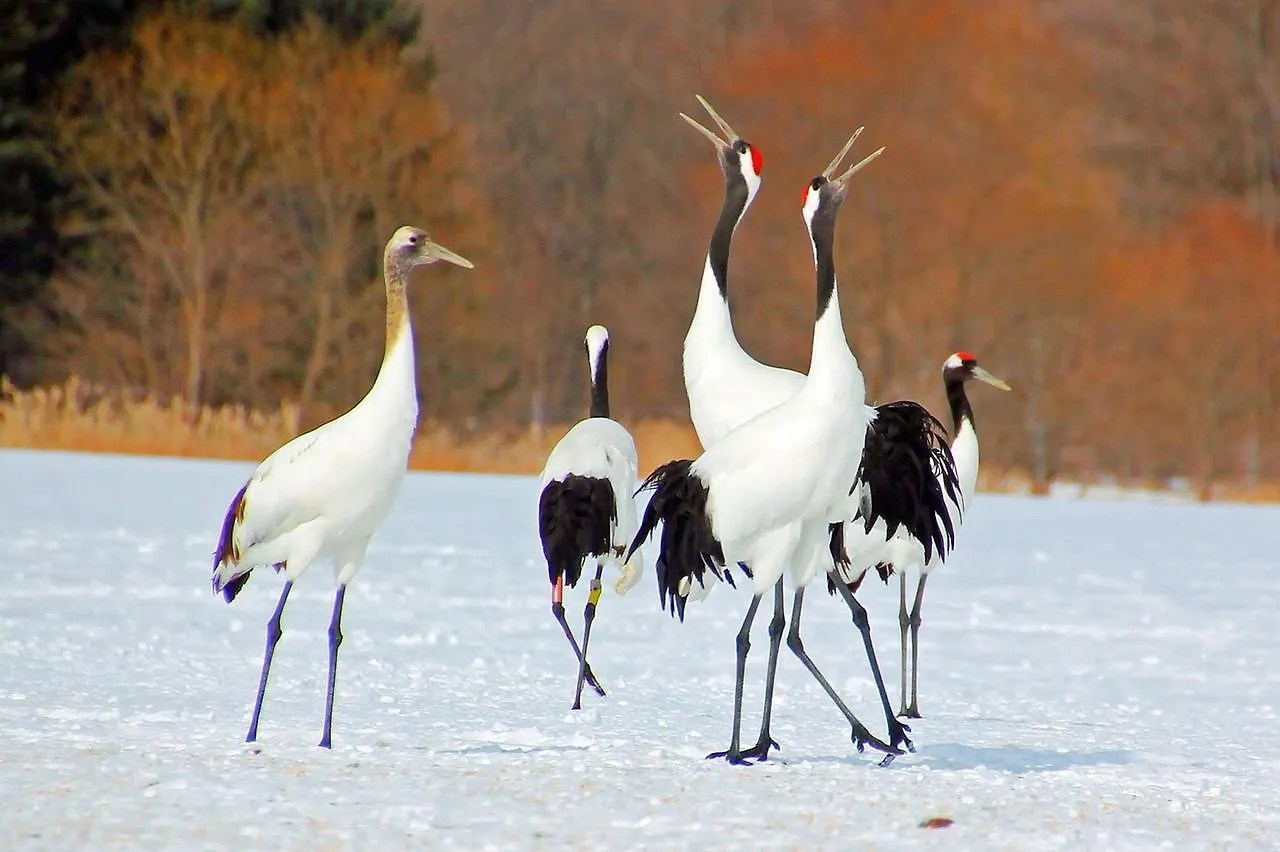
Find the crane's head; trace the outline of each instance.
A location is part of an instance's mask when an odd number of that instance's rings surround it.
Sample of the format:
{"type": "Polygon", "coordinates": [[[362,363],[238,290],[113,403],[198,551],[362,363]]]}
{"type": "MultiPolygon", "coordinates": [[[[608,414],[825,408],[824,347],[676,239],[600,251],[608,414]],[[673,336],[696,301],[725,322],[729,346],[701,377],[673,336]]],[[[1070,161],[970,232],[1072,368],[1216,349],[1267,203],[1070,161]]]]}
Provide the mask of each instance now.
{"type": "Polygon", "coordinates": [[[605,327],[600,325],[593,325],[586,331],[585,342],[591,369],[592,375],[596,374],[599,363],[607,351],[609,344],[609,333],[605,327]]]}
{"type": "Polygon", "coordinates": [[[978,365],[976,357],[969,352],[961,351],[953,354],[947,358],[943,365],[943,378],[946,383],[962,383],[974,380],[982,381],[999,389],[1007,391],[1011,390],[1010,386],[1002,380],[994,376],[978,365]]]}
{"type": "Polygon", "coordinates": [[[473,264],[465,258],[433,241],[425,230],[410,226],[402,226],[396,230],[387,244],[386,259],[405,271],[415,267],[434,263],[438,261],[445,261],[468,269],[473,268],[473,264]]]}
{"type": "Polygon", "coordinates": [[[864,128],[859,127],[849,139],[841,150],[820,175],[814,177],[805,187],[802,198],[802,214],[806,222],[811,225],[820,210],[831,216],[839,209],[847,194],[848,182],[853,175],[885,151],[883,146],[855,164],[838,176],[835,173],[864,128]]]}
{"type": "Polygon", "coordinates": [[[749,201],[760,188],[763,163],[760,151],[752,144],[739,136],[727,122],[723,120],[705,99],[697,95],[698,100],[720,129],[721,133],[717,134],[682,112],[678,114],[714,144],[717,148],[726,180],[730,182],[741,179],[746,182],[749,201]]]}

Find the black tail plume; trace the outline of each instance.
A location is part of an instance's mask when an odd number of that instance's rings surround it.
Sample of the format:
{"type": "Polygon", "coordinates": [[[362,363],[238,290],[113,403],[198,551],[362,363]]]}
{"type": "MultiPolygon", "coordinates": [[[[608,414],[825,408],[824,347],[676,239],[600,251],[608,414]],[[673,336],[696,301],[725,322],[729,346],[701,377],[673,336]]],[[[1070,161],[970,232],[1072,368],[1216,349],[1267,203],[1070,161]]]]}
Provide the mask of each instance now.
{"type": "Polygon", "coordinates": [[[672,460],[656,469],[643,482],[636,494],[649,489],[654,492],[642,516],[637,534],[627,554],[627,559],[653,532],[660,520],[663,524],[659,554],[656,561],[660,604],[683,621],[687,595],[682,595],[680,589],[685,580],[701,584],[707,570],[719,579],[733,584],[732,578],[726,568],[722,546],[715,536],[707,511],[708,487],[691,469],[692,460],[672,460]]]}
{"type": "Polygon", "coordinates": [[[612,526],[617,517],[616,496],[608,479],[571,474],[545,485],[539,499],[539,531],[550,581],[553,585],[561,576],[569,587],[574,587],[579,580],[586,557],[606,554],[612,545],[612,526]]]}
{"type": "Polygon", "coordinates": [[[948,498],[956,505],[960,504],[958,476],[944,426],[923,407],[912,401],[900,401],[877,406],[878,416],[867,432],[860,473],[870,495],[870,511],[862,513],[866,531],[870,532],[877,518],[884,518],[889,538],[902,526],[923,545],[926,560],[931,560],[935,550],[943,560],[954,543],[954,525],[948,498]]]}

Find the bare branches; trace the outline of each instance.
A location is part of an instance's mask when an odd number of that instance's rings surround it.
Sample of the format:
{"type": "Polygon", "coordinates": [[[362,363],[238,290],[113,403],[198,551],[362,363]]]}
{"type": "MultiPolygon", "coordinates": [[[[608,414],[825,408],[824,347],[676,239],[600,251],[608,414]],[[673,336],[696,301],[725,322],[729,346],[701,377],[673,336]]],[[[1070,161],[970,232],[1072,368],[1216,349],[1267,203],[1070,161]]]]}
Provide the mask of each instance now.
{"type": "MultiPolygon", "coordinates": [[[[64,165],[78,176],[96,215],[76,224],[76,232],[94,247],[82,265],[68,268],[57,283],[55,308],[71,322],[47,335],[51,352],[85,377],[147,386],[164,395],[181,394],[189,403],[241,401],[265,407],[294,394],[304,406],[352,403],[379,359],[382,336],[378,245],[393,228],[409,220],[430,222],[447,241],[467,251],[478,207],[459,184],[460,159],[450,121],[441,106],[392,49],[365,42],[344,45],[313,24],[268,44],[237,26],[166,14],[141,22],[127,50],[93,57],[71,75],[54,116],[64,165]],[[122,349],[117,358],[103,355],[104,340],[122,349]]],[[[429,331],[446,340],[459,336],[448,308],[425,319],[429,331]]]]}

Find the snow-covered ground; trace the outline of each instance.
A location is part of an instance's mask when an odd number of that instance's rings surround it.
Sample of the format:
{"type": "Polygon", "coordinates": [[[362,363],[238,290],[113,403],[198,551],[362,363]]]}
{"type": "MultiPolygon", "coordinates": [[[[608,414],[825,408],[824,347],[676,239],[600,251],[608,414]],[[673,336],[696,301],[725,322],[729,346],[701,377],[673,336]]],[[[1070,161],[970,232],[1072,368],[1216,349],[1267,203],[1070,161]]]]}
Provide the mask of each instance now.
{"type": "MultiPolygon", "coordinates": [[[[252,467],[245,464],[0,451],[0,848],[367,849],[375,848],[614,849],[649,848],[1242,849],[1280,846],[1280,508],[982,497],[953,561],[931,579],[922,633],[919,750],[884,769],[852,749],[844,721],[784,646],[773,723],[782,751],[768,763],[742,769],[702,758],[728,744],[735,631],[748,594],[721,587],[681,625],[660,610],[651,574],[624,599],[605,591],[593,636],[591,661],[610,697],[587,696],[585,712],[569,712],[575,661],[551,615],[535,529],[536,483],[528,478],[413,474],[347,599],[332,753],[319,748],[332,573],[318,566],[300,582],[289,605],[256,748],[243,743],[278,578],[260,572],[231,607],[209,590],[209,561],[226,503],[252,467]],[[948,829],[921,829],[932,816],[955,820],[948,829]]],[[[806,646],[873,731],[884,731],[864,658],[844,605],[815,590],[806,609],[806,646]]],[[[864,588],[887,679],[896,701],[896,588],[869,582],[864,588]]],[[[767,636],[760,617],[750,670],[745,740],[754,741],[767,636]]],[[[568,608],[579,626],[585,588],[578,588],[568,608]]]]}

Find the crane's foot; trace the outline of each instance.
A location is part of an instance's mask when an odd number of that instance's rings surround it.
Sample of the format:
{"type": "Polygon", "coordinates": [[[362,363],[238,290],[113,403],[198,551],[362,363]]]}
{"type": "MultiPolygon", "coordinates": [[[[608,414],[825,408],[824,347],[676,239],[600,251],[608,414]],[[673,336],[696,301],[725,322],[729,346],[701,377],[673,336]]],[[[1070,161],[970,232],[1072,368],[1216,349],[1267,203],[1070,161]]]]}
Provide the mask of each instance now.
{"type": "MultiPolygon", "coordinates": [[[[585,683],[589,686],[601,697],[606,697],[606,693],[597,680],[588,663],[585,668],[585,683]]],[[[579,706],[574,706],[573,709],[579,709],[579,706]]]]}
{"type": "Polygon", "coordinates": [[[741,751],[741,756],[745,758],[750,758],[759,761],[764,761],[768,759],[770,749],[780,749],[779,745],[772,738],[764,737],[753,746],[747,749],[741,751]]]}
{"type": "Polygon", "coordinates": [[[730,748],[729,750],[711,753],[706,756],[707,760],[718,759],[722,759],[732,765],[748,766],[752,765],[744,752],[736,748],[730,748]]]}
{"type": "Polygon", "coordinates": [[[908,706],[904,705],[897,714],[899,718],[907,718],[916,719],[923,718],[919,712],[917,705],[914,703],[908,706]]]}
{"type": "Polygon", "coordinates": [[[907,734],[912,729],[907,725],[900,722],[896,719],[892,719],[889,725],[890,745],[895,748],[904,748],[909,752],[914,753],[916,749],[907,734]]]}
{"type": "Polygon", "coordinates": [[[860,754],[868,746],[886,754],[886,758],[881,762],[881,766],[888,766],[895,757],[904,753],[901,749],[887,744],[872,734],[861,724],[855,724],[852,729],[851,739],[860,754]]]}

